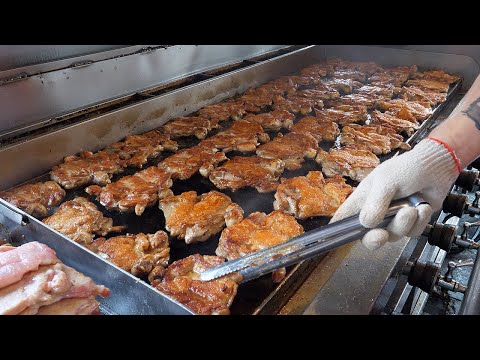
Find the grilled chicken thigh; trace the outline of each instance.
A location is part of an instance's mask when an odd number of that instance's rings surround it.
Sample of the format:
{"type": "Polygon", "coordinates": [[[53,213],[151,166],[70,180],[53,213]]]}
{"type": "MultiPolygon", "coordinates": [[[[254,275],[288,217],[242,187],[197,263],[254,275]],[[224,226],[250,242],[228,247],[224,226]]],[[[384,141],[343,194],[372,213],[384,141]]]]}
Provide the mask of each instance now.
{"type": "Polygon", "coordinates": [[[286,179],[282,178],[275,194],[275,200],[273,204],[275,210],[284,210],[298,219],[305,219],[318,216],[332,216],[339,207],[354,190],[350,185],[346,184],[344,179],[338,175],[325,179],[320,171],[311,171],[305,176],[294,177],[286,179]]]}
{"type": "Polygon", "coordinates": [[[355,80],[351,79],[327,78],[329,79],[323,79],[322,78],[321,83],[326,86],[337,90],[338,91],[343,93],[344,94],[351,94],[355,88],[357,88],[363,86],[363,84],[355,80]]]}
{"type": "Polygon", "coordinates": [[[155,166],[153,166],[129,176],[126,176],[102,188],[95,185],[87,187],[85,191],[90,194],[96,196],[100,203],[110,210],[114,209],[123,212],[130,212],[135,211],[135,214],[139,216],[144,212],[146,208],[154,205],[159,198],[172,195],[170,188],[173,183],[169,174],[155,166]]]}
{"type": "Polygon", "coordinates": [[[225,276],[211,281],[203,281],[199,279],[200,274],[209,268],[221,265],[225,260],[221,257],[196,254],[173,262],[167,269],[162,279],[153,280],[152,285],[156,287],[161,291],[175,299],[189,308],[195,313],[203,315],[227,315],[230,313],[229,309],[237,292],[238,284],[234,275],[225,276]]]}
{"type": "Polygon", "coordinates": [[[318,143],[315,137],[308,133],[302,133],[290,132],[285,135],[280,133],[271,141],[258,147],[256,154],[261,157],[269,159],[281,159],[285,164],[286,169],[291,170],[299,169],[304,161],[304,158],[314,158],[318,149],[318,143]]]}
{"type": "Polygon", "coordinates": [[[200,139],[205,138],[210,131],[215,128],[219,128],[218,122],[210,120],[206,118],[197,116],[193,116],[189,117],[178,117],[174,119],[169,121],[165,124],[159,128],[159,130],[173,138],[176,138],[190,136],[194,136],[200,139]]]}
{"type": "Polygon", "coordinates": [[[237,120],[230,128],[204,140],[198,145],[209,148],[215,148],[227,152],[231,151],[252,152],[256,150],[257,146],[270,140],[269,136],[259,124],[246,120],[237,120]]]}
{"type": "Polygon", "coordinates": [[[447,93],[449,89],[449,83],[432,79],[411,79],[413,80],[408,80],[405,85],[407,86],[411,86],[422,89],[423,90],[432,91],[440,93],[447,93]]]}
{"type": "Polygon", "coordinates": [[[243,210],[226,195],[216,191],[211,191],[198,196],[195,191],[189,191],[176,196],[172,196],[162,199],[159,203],[159,208],[163,211],[166,221],[166,230],[169,231],[171,236],[184,240],[188,244],[200,241],[204,241],[213,235],[221,231],[225,225],[233,223],[239,218],[243,218],[243,210]]]}
{"type": "Polygon", "coordinates": [[[322,100],[318,100],[301,97],[298,97],[293,95],[285,98],[278,96],[274,99],[273,108],[275,110],[285,110],[295,114],[301,113],[299,114],[305,115],[311,112],[314,107],[322,108],[324,105],[322,100]]]}
{"type": "Polygon", "coordinates": [[[74,199],[63,203],[53,215],[44,219],[44,223],[73,240],[87,247],[91,246],[95,235],[105,236],[111,232],[118,232],[124,230],[125,226],[113,226],[113,220],[104,216],[93,203],[83,197],[78,197],[74,199]]]}
{"type": "Polygon", "coordinates": [[[76,188],[93,183],[100,185],[104,185],[110,183],[111,177],[115,174],[122,172],[126,165],[126,161],[121,159],[118,154],[102,151],[95,153],[84,151],[77,156],[71,156],[65,157],[63,163],[53,167],[50,173],[51,179],[58,183],[66,189],[71,189],[76,188]]]}
{"type": "Polygon", "coordinates": [[[387,113],[383,113],[375,109],[371,114],[371,120],[370,125],[381,125],[391,127],[396,130],[397,133],[404,133],[408,136],[411,136],[420,126],[415,122],[410,121],[403,119],[401,119],[393,115],[387,113]]]}
{"type": "MultiPolygon", "coordinates": [[[[293,237],[297,236],[303,233],[303,228],[293,217],[283,210],[276,210],[267,215],[262,212],[256,212],[252,213],[242,221],[229,226],[223,230],[216,250],[216,254],[230,260],[232,260],[246,255],[287,241],[293,237]]],[[[285,275],[285,269],[279,269],[272,274],[274,282],[280,282],[285,275]]]]}
{"type": "Polygon", "coordinates": [[[406,150],[410,150],[410,145],[404,142],[402,136],[396,133],[396,132],[393,128],[379,125],[366,125],[362,126],[355,124],[342,127],[341,139],[340,141],[342,145],[356,145],[357,147],[372,151],[375,154],[386,154],[395,149],[400,148],[406,150]]]}
{"type": "Polygon", "coordinates": [[[188,179],[198,172],[204,176],[208,174],[215,165],[223,161],[227,160],[225,153],[213,147],[196,145],[190,148],[184,149],[181,150],[160,162],[158,167],[171,175],[172,179],[177,179],[184,180],[188,179]]]}
{"type": "Polygon", "coordinates": [[[227,189],[236,190],[245,187],[253,187],[259,192],[271,192],[275,190],[278,185],[278,180],[285,167],[285,163],[279,159],[268,159],[255,156],[247,157],[242,157],[236,156],[222,165],[212,170],[209,175],[210,180],[218,189],[227,189]]]}
{"type": "Polygon", "coordinates": [[[154,234],[146,234],[142,233],[136,234],[130,234],[113,237],[108,239],[102,238],[95,239],[93,246],[100,256],[136,276],[148,276],[150,281],[160,274],[163,274],[168,264],[170,256],[170,250],[168,236],[164,231],[158,231],[154,234]]]}
{"type": "Polygon", "coordinates": [[[364,179],[374,168],[380,164],[380,161],[377,156],[370,151],[359,148],[355,146],[346,146],[339,149],[332,148],[327,152],[321,149],[319,151],[315,160],[320,164],[321,164],[323,173],[329,177],[337,175],[346,176],[358,182],[364,179]]]}
{"type": "Polygon", "coordinates": [[[293,124],[293,120],[295,119],[295,115],[285,110],[276,110],[271,112],[259,114],[248,114],[242,119],[259,124],[266,131],[278,131],[282,129],[290,129],[293,124]]]}
{"type": "Polygon", "coordinates": [[[434,80],[436,81],[445,83],[449,85],[460,79],[461,78],[455,75],[448,74],[441,70],[432,70],[430,71],[420,72],[416,72],[413,76],[414,78],[428,80],[434,80]]]}
{"type": "Polygon", "coordinates": [[[197,112],[199,116],[210,120],[212,124],[217,124],[222,121],[225,121],[230,119],[237,120],[241,119],[246,113],[245,106],[243,103],[234,100],[230,100],[218,104],[208,105],[204,107],[197,112]]]}
{"type": "Polygon", "coordinates": [[[414,122],[421,122],[433,113],[429,102],[407,101],[403,99],[393,99],[388,101],[381,101],[377,102],[377,107],[381,110],[385,111],[390,114],[402,119],[408,120],[414,122]]]}
{"type": "Polygon", "coordinates": [[[152,131],[139,135],[134,135],[128,136],[122,141],[109,145],[104,151],[118,154],[121,159],[125,160],[126,165],[129,166],[140,168],[151,158],[158,156],[163,150],[174,151],[178,150],[178,144],[174,141],[170,139],[170,135],[166,134],[161,134],[156,131],[152,131]]]}
{"type": "Polygon", "coordinates": [[[309,134],[315,138],[319,142],[323,140],[326,141],[334,141],[340,133],[338,125],[334,122],[321,117],[306,116],[302,118],[291,127],[290,133],[296,133],[309,134]]]}
{"type": "Polygon", "coordinates": [[[401,92],[401,97],[406,100],[424,102],[428,102],[432,106],[436,106],[437,104],[445,102],[447,97],[447,93],[441,93],[428,90],[424,90],[414,87],[402,87],[401,92]]]}
{"type": "Polygon", "coordinates": [[[1,198],[14,205],[26,212],[34,216],[43,217],[47,215],[49,207],[53,207],[59,205],[63,199],[66,193],[56,182],[50,181],[45,182],[39,182],[31,184],[26,184],[7,191],[0,192],[0,198],[1,198]]]}

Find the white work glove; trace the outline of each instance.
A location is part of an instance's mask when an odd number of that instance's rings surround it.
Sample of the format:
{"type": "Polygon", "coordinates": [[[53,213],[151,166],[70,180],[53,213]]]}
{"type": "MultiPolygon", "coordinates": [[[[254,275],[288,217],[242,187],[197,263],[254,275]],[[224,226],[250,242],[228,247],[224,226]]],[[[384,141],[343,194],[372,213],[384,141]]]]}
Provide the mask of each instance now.
{"type": "Polygon", "coordinates": [[[388,241],[392,242],[400,239],[405,236],[418,236],[422,233],[429,221],[433,212],[439,210],[442,206],[443,201],[459,173],[456,156],[444,145],[434,140],[427,138],[418,143],[411,151],[390,159],[381,164],[370,173],[359,185],[346,201],[337,210],[330,222],[334,222],[353,215],[360,213],[360,221],[363,226],[372,229],[363,237],[362,242],[368,249],[376,250],[388,241]],[[407,207],[400,210],[386,229],[375,228],[383,219],[392,200],[403,198],[415,193],[420,192],[429,204],[423,204],[416,207],[407,207]]]}

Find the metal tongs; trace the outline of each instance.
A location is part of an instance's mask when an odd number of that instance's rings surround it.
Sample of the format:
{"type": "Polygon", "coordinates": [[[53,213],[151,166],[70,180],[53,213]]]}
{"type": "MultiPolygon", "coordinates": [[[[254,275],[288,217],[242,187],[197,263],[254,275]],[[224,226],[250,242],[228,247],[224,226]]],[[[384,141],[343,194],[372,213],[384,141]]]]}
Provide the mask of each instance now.
{"type": "MultiPolygon", "coordinates": [[[[362,238],[370,230],[360,225],[359,216],[356,215],[305,233],[286,242],[225,263],[221,265],[208,269],[200,274],[200,280],[209,281],[235,272],[241,277],[240,282],[247,282],[278,269],[289,266],[362,238]]],[[[416,207],[422,204],[428,204],[420,194],[414,194],[406,198],[392,202],[384,219],[377,227],[386,227],[400,209],[410,206],[416,207]]]]}

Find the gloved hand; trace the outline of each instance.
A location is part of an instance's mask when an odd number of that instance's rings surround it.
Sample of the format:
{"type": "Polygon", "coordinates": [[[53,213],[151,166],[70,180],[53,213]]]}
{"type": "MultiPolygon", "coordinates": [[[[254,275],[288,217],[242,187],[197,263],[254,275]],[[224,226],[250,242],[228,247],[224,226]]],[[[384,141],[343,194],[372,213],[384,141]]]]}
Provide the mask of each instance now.
{"type": "Polygon", "coordinates": [[[444,199],[461,170],[458,161],[453,152],[446,144],[427,138],[418,143],[411,151],[390,159],[381,164],[370,173],[340,207],[334,215],[330,222],[334,222],[353,215],[360,213],[360,221],[363,226],[372,229],[363,237],[362,242],[366,247],[372,250],[377,249],[389,241],[396,241],[405,236],[418,236],[422,233],[429,221],[433,212],[440,209],[444,199]],[[400,210],[386,229],[374,229],[383,219],[392,200],[403,198],[416,192],[420,192],[429,204],[423,204],[417,207],[407,207],[400,210]]]}

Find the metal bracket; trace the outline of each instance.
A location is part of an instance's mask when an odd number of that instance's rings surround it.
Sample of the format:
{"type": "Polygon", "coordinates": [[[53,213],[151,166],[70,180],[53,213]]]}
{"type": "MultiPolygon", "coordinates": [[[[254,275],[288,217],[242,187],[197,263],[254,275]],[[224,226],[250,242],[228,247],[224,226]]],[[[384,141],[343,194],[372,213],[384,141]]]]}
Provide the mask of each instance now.
{"type": "Polygon", "coordinates": [[[29,220],[27,216],[18,212],[6,205],[5,204],[4,200],[0,199],[0,209],[2,210],[0,213],[0,219],[2,215],[3,216],[14,222],[15,224],[23,226],[27,225],[29,222],[29,220]]]}

